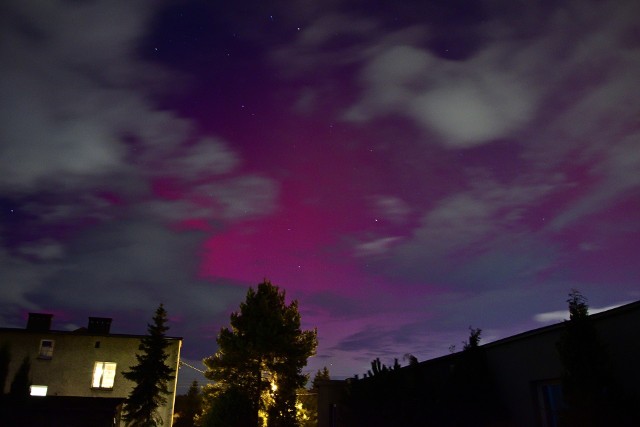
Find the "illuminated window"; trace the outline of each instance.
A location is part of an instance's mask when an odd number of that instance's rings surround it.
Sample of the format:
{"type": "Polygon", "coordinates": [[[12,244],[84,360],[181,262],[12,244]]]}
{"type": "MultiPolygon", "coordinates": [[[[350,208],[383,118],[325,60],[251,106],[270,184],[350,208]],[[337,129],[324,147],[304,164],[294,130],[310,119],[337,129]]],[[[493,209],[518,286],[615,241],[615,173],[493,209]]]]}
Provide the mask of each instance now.
{"type": "Polygon", "coordinates": [[[52,340],[41,340],[40,345],[40,347],[38,357],[40,359],[51,359],[53,355],[54,345],[54,341],[52,340]]]}
{"type": "Polygon", "coordinates": [[[111,389],[113,388],[116,370],[116,363],[110,362],[95,362],[92,380],[92,388],[111,389]]]}
{"type": "Polygon", "coordinates": [[[31,385],[30,388],[30,395],[33,396],[46,396],[47,394],[47,390],[48,386],[44,385],[31,385]]]}

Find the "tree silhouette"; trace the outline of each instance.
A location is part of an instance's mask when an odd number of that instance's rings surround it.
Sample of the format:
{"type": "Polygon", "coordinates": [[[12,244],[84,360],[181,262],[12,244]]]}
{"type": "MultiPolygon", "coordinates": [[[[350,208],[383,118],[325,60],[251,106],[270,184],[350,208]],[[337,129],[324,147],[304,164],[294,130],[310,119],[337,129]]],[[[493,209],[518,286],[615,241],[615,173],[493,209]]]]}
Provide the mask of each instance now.
{"type": "Polygon", "coordinates": [[[469,338],[467,342],[463,342],[463,350],[470,350],[479,347],[480,340],[481,338],[481,334],[482,330],[479,328],[473,328],[470,326],[469,328],[470,334],[469,338]]]}
{"type": "Polygon", "coordinates": [[[298,390],[298,401],[299,409],[298,414],[299,422],[301,427],[315,427],[318,423],[318,393],[319,385],[322,381],[326,381],[330,380],[330,376],[328,368],[326,366],[317,371],[313,379],[309,391],[303,388],[298,390]]]}
{"type": "Polygon", "coordinates": [[[218,351],[203,361],[208,369],[205,376],[216,382],[207,388],[205,399],[205,425],[243,426],[247,425],[256,426],[263,425],[265,420],[268,427],[280,427],[297,426],[296,411],[296,391],[306,383],[307,377],[301,372],[309,357],[314,354],[317,344],[317,330],[301,331],[297,300],[286,305],[284,292],[266,280],[258,285],[257,290],[249,288],[245,302],[241,303],[239,312],[232,313],[230,319],[231,328],[222,328],[217,339],[218,351]],[[217,419],[216,411],[233,416],[242,413],[243,419],[227,419],[226,424],[217,419]]]}
{"type": "Polygon", "coordinates": [[[22,362],[11,383],[9,395],[14,398],[26,398],[30,393],[30,388],[31,384],[30,375],[31,362],[29,357],[25,357],[22,362]]]}
{"type": "Polygon", "coordinates": [[[325,365],[323,368],[318,370],[315,375],[312,381],[312,389],[317,389],[318,387],[318,382],[321,381],[325,381],[330,380],[330,374],[329,370],[325,365]]]}
{"type": "Polygon", "coordinates": [[[396,370],[400,369],[400,365],[397,358],[394,359],[394,363],[393,367],[388,367],[384,364],[379,360],[381,359],[377,358],[371,362],[371,368],[364,377],[372,377],[382,375],[392,371],[392,370],[396,370]]]}
{"type": "Polygon", "coordinates": [[[139,348],[140,352],[136,357],[138,364],[129,368],[130,370],[122,373],[124,377],[136,383],[125,402],[124,411],[124,420],[131,427],[152,427],[162,424],[162,419],[156,409],[166,403],[166,395],[170,393],[167,383],[175,378],[174,369],[167,365],[166,361],[169,356],[165,350],[170,344],[166,337],[166,332],[170,329],[166,326],[167,318],[167,313],[161,303],[155,313],[152,324],[148,324],[148,335],[142,338],[139,348]]]}
{"type": "Polygon", "coordinates": [[[600,425],[605,409],[603,405],[608,399],[606,393],[611,384],[608,356],[604,347],[601,343],[594,324],[589,315],[587,300],[578,290],[572,290],[567,301],[569,307],[570,319],[565,322],[565,330],[557,346],[558,351],[563,368],[562,383],[563,396],[566,406],[561,415],[561,422],[565,425],[579,425],[583,426],[600,425]]]}
{"type": "Polygon", "coordinates": [[[201,413],[202,399],[198,382],[194,380],[191,384],[186,394],[187,395],[176,396],[175,408],[174,413],[178,415],[176,420],[173,424],[174,427],[191,427],[195,426],[195,419],[201,413]]]}

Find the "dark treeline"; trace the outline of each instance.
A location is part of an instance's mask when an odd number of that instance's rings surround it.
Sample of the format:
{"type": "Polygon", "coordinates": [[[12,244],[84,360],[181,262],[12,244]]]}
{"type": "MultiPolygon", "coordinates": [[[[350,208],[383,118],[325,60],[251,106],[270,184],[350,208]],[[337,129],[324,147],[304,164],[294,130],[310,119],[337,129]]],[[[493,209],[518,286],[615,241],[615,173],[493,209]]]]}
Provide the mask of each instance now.
{"type": "Polygon", "coordinates": [[[508,416],[500,401],[487,366],[484,350],[479,344],[480,329],[472,329],[470,338],[463,351],[445,358],[437,359],[420,364],[413,357],[407,367],[400,369],[397,359],[392,367],[386,367],[377,359],[372,362],[372,368],[364,379],[353,378],[349,383],[344,415],[345,424],[353,426],[387,426],[391,425],[414,426],[436,425],[441,426],[478,426],[487,425],[496,426],[507,425],[508,416]],[[429,365],[429,369],[424,369],[425,363],[429,365]]]}

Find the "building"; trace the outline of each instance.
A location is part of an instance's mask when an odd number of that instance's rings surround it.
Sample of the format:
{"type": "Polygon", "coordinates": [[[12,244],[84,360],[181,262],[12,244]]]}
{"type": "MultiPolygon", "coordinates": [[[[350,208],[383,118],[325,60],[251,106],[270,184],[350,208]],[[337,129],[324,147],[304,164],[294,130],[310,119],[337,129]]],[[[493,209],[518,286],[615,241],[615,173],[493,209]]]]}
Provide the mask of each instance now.
{"type": "MultiPolygon", "coordinates": [[[[564,404],[562,394],[562,381],[563,367],[560,360],[557,345],[565,331],[565,323],[558,323],[479,346],[477,353],[459,352],[388,372],[383,375],[343,381],[341,387],[338,381],[320,383],[318,391],[318,427],[402,425],[406,427],[427,425],[549,427],[558,426],[560,411],[564,404]]],[[[607,366],[616,390],[616,408],[611,417],[617,420],[597,425],[640,425],[637,409],[640,404],[640,362],[640,300],[620,307],[590,316],[602,344],[608,356],[607,366]]]]}
{"type": "MultiPolygon", "coordinates": [[[[90,317],[86,328],[81,328],[75,331],[51,330],[52,314],[30,313],[26,329],[12,328],[0,328],[0,350],[9,358],[5,369],[0,365],[4,382],[1,386],[5,402],[12,402],[14,414],[18,413],[22,425],[117,426],[121,424],[120,419],[122,404],[135,384],[120,374],[138,363],[136,359],[142,335],[114,334],[110,332],[111,318],[90,317]],[[29,397],[15,401],[9,399],[11,384],[25,362],[29,365],[28,375],[30,386],[29,397]],[[24,408],[20,411],[15,411],[16,405],[24,408]]],[[[165,426],[171,426],[176,390],[178,368],[182,338],[168,337],[170,344],[166,351],[170,354],[167,363],[174,367],[176,377],[170,387],[171,394],[167,396],[167,404],[158,409],[165,426]]]]}

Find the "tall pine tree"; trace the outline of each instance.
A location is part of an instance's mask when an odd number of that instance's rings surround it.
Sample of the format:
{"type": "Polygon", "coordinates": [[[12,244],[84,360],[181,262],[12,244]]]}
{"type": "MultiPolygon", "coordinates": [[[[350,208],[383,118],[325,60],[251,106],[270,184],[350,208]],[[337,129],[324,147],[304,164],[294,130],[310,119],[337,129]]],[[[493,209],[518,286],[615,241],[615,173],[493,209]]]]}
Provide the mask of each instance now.
{"type": "Polygon", "coordinates": [[[166,333],[169,328],[166,326],[167,314],[161,303],[153,318],[153,324],[148,324],[148,335],[142,338],[139,348],[140,352],[136,357],[138,364],[129,368],[130,370],[122,373],[124,377],[136,383],[125,403],[124,412],[124,419],[127,425],[134,427],[154,427],[162,424],[162,418],[157,412],[157,408],[167,403],[165,395],[169,394],[168,383],[175,378],[174,369],[167,365],[166,361],[169,356],[165,350],[170,344],[166,337],[166,333]]]}

